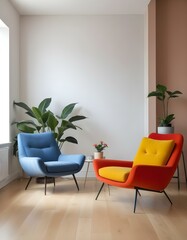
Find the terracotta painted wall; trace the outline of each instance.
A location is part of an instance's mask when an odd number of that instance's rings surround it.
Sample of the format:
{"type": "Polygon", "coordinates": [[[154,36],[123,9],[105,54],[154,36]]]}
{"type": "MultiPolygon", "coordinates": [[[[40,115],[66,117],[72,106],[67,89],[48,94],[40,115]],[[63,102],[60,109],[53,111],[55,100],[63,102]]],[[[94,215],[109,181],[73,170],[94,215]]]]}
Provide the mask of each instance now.
{"type": "MultiPolygon", "coordinates": [[[[170,113],[174,113],[176,118],[173,122],[175,128],[175,132],[179,132],[183,134],[185,139],[184,147],[183,149],[187,164],[187,146],[186,142],[187,136],[187,0],[152,0],[149,7],[151,6],[155,9],[156,13],[156,66],[155,64],[156,73],[155,80],[156,78],[156,83],[160,83],[168,86],[168,89],[172,91],[175,90],[179,90],[183,92],[183,95],[179,98],[170,101],[170,113]]],[[[160,105],[161,104],[157,103],[157,114],[156,112],[157,120],[160,113],[160,105]]],[[[180,163],[181,174],[184,180],[184,173],[182,164],[182,160],[180,163]]],[[[153,53],[149,58],[150,64],[154,59],[153,53]]],[[[149,44],[154,46],[155,42],[149,39],[149,44]]],[[[150,74],[155,75],[154,71],[149,67],[150,74]]],[[[153,86],[154,77],[149,79],[152,83],[153,86]]],[[[151,12],[149,9],[149,13],[151,16],[151,12]]]]}
{"type": "MultiPolygon", "coordinates": [[[[156,88],[156,0],[152,0],[149,5],[148,8],[148,92],[149,92],[156,88]]],[[[148,101],[148,113],[149,111],[148,118],[148,125],[149,133],[157,131],[156,130],[156,99],[154,98],[149,98],[148,101]]]]}

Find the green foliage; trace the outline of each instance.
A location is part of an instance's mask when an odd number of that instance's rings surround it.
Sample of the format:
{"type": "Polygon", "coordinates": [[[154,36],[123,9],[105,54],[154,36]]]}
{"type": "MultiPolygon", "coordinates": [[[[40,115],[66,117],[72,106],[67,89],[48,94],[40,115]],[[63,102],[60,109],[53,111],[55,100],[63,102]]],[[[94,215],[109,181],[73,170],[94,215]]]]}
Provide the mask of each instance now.
{"type": "Polygon", "coordinates": [[[99,142],[101,143],[92,145],[96,148],[97,152],[102,152],[104,149],[108,147],[108,145],[102,141],[99,142]]]}
{"type": "Polygon", "coordinates": [[[163,111],[163,115],[160,120],[160,126],[167,126],[171,124],[171,123],[175,118],[174,114],[169,114],[169,101],[171,98],[175,98],[179,97],[180,93],[181,94],[183,93],[177,90],[172,92],[167,90],[167,87],[163,85],[157,84],[156,89],[156,91],[153,91],[148,94],[148,97],[153,97],[153,96],[157,98],[158,100],[162,102],[163,111]]]}
{"type": "MultiPolygon", "coordinates": [[[[63,137],[65,132],[69,129],[75,129],[73,130],[82,129],[73,122],[83,120],[87,117],[81,115],[77,115],[69,117],[69,116],[73,111],[77,103],[72,103],[64,107],[61,112],[60,116],[55,115],[52,111],[48,110],[49,105],[50,106],[52,99],[50,98],[46,98],[37,106],[39,107],[31,107],[31,108],[26,104],[22,102],[14,102],[14,106],[15,105],[25,110],[25,114],[29,116],[32,120],[26,120],[18,122],[14,122],[13,125],[17,125],[16,126],[19,132],[33,133],[37,133],[51,131],[54,133],[55,138],[58,143],[60,150],[64,142],[68,142],[76,144],[78,144],[78,140],[71,136],[63,137]]],[[[13,147],[13,154],[16,155],[17,151],[17,137],[16,135],[15,140],[13,147]]]]}

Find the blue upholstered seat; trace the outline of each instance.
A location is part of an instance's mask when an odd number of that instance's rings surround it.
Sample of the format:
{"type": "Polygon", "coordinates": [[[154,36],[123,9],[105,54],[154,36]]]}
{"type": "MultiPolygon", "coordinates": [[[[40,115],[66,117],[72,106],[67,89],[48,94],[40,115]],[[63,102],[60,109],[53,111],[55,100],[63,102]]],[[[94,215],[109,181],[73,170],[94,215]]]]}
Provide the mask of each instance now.
{"type": "Polygon", "coordinates": [[[79,164],[78,164],[74,162],[62,161],[64,162],[56,161],[50,161],[45,163],[47,170],[49,174],[51,173],[55,173],[58,174],[59,172],[61,176],[61,173],[65,173],[70,172],[71,175],[72,171],[76,171],[79,170],[79,164]]]}
{"type": "MultiPolygon", "coordinates": [[[[54,177],[69,175],[73,175],[74,180],[79,191],[79,187],[77,181],[74,174],[79,172],[82,168],[86,157],[82,154],[69,154],[69,155],[61,153],[57,143],[52,132],[47,132],[43,133],[32,134],[28,133],[18,133],[18,152],[19,160],[20,164],[24,171],[30,178],[25,190],[28,186],[33,177],[42,177],[46,180],[47,177],[54,177]]],[[[45,195],[46,193],[46,181],[45,182],[45,195]]]]}

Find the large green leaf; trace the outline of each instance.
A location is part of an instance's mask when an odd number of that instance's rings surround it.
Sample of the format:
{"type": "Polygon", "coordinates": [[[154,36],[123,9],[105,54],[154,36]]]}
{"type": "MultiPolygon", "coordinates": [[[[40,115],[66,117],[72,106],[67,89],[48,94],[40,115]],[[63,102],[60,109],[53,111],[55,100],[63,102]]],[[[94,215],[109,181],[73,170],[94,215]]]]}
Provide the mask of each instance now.
{"type": "Polygon", "coordinates": [[[57,128],[58,132],[57,141],[59,141],[62,137],[65,131],[69,129],[75,129],[76,131],[76,126],[73,124],[65,120],[63,120],[61,126],[57,128]]]}
{"type": "Polygon", "coordinates": [[[150,93],[149,92],[148,97],[157,96],[155,97],[159,96],[162,96],[162,93],[154,91],[150,93]]]}
{"type": "Polygon", "coordinates": [[[56,128],[58,124],[58,120],[55,118],[53,114],[50,114],[48,118],[47,124],[49,128],[53,131],[55,131],[56,128]]]}
{"type": "Polygon", "coordinates": [[[70,142],[76,144],[78,144],[77,138],[76,140],[74,137],[69,136],[65,138],[65,141],[70,142]]]}
{"type": "Polygon", "coordinates": [[[67,129],[71,128],[72,129],[76,129],[76,126],[72,123],[71,122],[66,120],[62,120],[61,125],[62,128],[67,129]]]}
{"type": "Polygon", "coordinates": [[[165,119],[161,119],[160,124],[160,126],[168,126],[175,118],[174,114],[172,114],[168,115],[165,119]]]}
{"type": "Polygon", "coordinates": [[[38,110],[40,109],[36,107],[32,107],[32,110],[35,117],[39,123],[43,125],[44,123],[43,124],[42,114],[40,110],[38,110]]]}
{"type": "Polygon", "coordinates": [[[46,124],[50,115],[54,115],[49,111],[46,112],[42,114],[41,113],[42,122],[46,124]]]}
{"type": "Polygon", "coordinates": [[[81,115],[77,115],[72,117],[68,120],[71,122],[82,120],[87,118],[86,117],[81,115]]]}
{"type": "Polygon", "coordinates": [[[72,103],[68,105],[62,110],[61,117],[59,118],[63,119],[66,119],[71,112],[72,112],[74,108],[77,103],[72,103]]]}
{"type": "Polygon", "coordinates": [[[36,128],[31,127],[24,123],[18,123],[17,126],[18,130],[22,132],[30,133],[34,133],[36,130],[36,128]]]}
{"type": "Polygon", "coordinates": [[[168,125],[171,121],[175,119],[174,114],[171,114],[167,116],[165,120],[166,124],[168,125]]]}
{"type": "Polygon", "coordinates": [[[52,99],[51,98],[47,98],[45,99],[39,104],[38,109],[42,112],[40,113],[45,113],[47,108],[48,108],[50,104],[52,99]]]}
{"type": "Polygon", "coordinates": [[[58,140],[59,142],[62,137],[64,133],[65,129],[62,127],[58,127],[57,130],[57,142],[58,140]]]}
{"type": "Polygon", "coordinates": [[[30,107],[26,104],[22,102],[15,102],[14,100],[14,105],[16,105],[20,107],[21,108],[25,109],[26,110],[26,114],[27,114],[32,117],[34,118],[33,112],[32,111],[30,107]]]}
{"type": "Polygon", "coordinates": [[[149,92],[148,97],[152,97],[153,96],[157,97],[157,99],[163,101],[165,97],[163,94],[163,93],[155,91],[154,91],[150,93],[149,92]]]}
{"type": "Polygon", "coordinates": [[[178,91],[170,92],[172,91],[167,91],[167,92],[169,96],[169,98],[175,98],[180,96],[178,95],[183,93],[181,92],[177,90],[178,91]]]}
{"type": "Polygon", "coordinates": [[[22,102],[15,102],[14,100],[14,104],[28,111],[32,111],[28,106],[28,105],[22,102]]]}
{"type": "Polygon", "coordinates": [[[162,92],[163,93],[167,91],[167,87],[163,85],[159,84],[157,84],[156,89],[158,92],[162,92]]]}
{"type": "Polygon", "coordinates": [[[172,93],[173,95],[178,94],[184,94],[180,91],[177,90],[172,93]]]}
{"type": "Polygon", "coordinates": [[[69,136],[67,137],[62,139],[62,138],[58,141],[61,143],[63,143],[67,141],[68,142],[75,143],[73,144],[78,144],[77,138],[76,140],[74,137],[69,136]]]}
{"type": "Polygon", "coordinates": [[[23,123],[21,124],[34,125],[32,126],[37,127],[37,124],[32,120],[23,120],[25,121],[16,122],[18,121],[13,122],[12,125],[20,123],[20,124],[23,123]]]}

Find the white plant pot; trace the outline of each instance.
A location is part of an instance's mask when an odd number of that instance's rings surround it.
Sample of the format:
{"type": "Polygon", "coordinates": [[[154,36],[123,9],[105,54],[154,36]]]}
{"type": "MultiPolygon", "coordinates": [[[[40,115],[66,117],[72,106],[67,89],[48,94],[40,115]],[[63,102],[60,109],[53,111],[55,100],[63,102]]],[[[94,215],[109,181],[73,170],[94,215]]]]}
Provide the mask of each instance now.
{"type": "Polygon", "coordinates": [[[172,127],[163,126],[159,126],[157,130],[158,133],[161,134],[169,134],[174,133],[174,127],[170,126],[172,127]]]}
{"type": "Polygon", "coordinates": [[[94,152],[94,159],[102,159],[103,157],[103,152],[94,152]]]}

